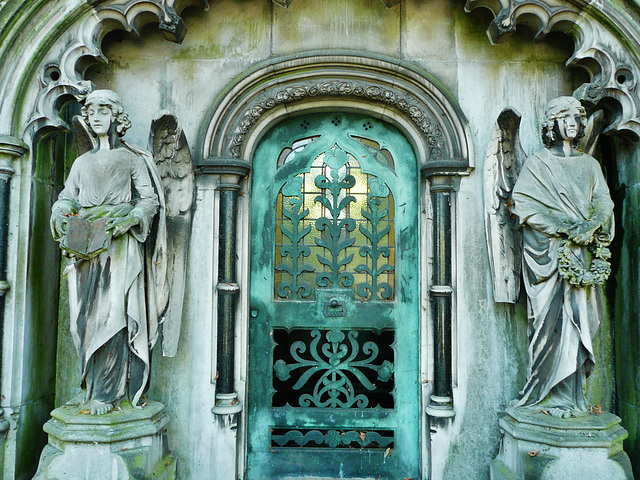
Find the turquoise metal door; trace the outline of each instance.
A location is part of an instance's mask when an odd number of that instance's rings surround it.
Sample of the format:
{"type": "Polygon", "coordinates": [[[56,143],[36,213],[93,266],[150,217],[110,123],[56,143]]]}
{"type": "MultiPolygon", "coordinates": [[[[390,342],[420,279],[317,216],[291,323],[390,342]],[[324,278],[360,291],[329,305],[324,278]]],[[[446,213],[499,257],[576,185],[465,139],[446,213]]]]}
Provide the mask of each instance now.
{"type": "Polygon", "coordinates": [[[365,115],[323,113],[286,120],[268,133],[257,148],[253,166],[251,233],[251,294],[249,345],[247,478],[253,480],[283,479],[289,477],[362,478],[389,479],[420,478],[419,314],[418,209],[418,177],[415,156],[405,137],[395,128],[365,115]]]}

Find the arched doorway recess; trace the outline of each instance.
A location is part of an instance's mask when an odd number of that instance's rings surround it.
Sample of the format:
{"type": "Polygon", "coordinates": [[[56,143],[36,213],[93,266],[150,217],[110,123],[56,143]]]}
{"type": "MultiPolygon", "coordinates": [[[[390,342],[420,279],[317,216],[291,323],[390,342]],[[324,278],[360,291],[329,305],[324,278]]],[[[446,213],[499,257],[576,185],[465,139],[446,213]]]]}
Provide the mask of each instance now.
{"type": "MultiPolygon", "coordinates": [[[[324,158],[339,150],[353,157],[350,164],[336,168],[336,181],[344,175],[339,168],[360,168],[370,176],[373,172],[369,157],[385,158],[385,152],[401,151],[371,137],[364,130],[396,131],[395,137],[404,139],[408,154],[388,162],[412,163],[411,167],[398,168],[408,185],[415,185],[416,197],[411,202],[412,215],[399,221],[419,227],[409,255],[415,255],[416,263],[401,267],[412,272],[397,279],[399,285],[414,278],[415,286],[406,285],[404,295],[415,300],[415,330],[420,336],[411,355],[416,363],[410,383],[422,385],[422,374],[433,380],[414,403],[415,432],[421,431],[424,409],[434,417],[454,416],[452,389],[452,331],[454,321],[455,281],[451,274],[455,259],[452,225],[455,213],[455,178],[472,170],[467,122],[451,96],[427,73],[384,58],[371,58],[351,54],[310,56],[285,58],[254,69],[229,86],[221,96],[203,130],[199,174],[219,174],[218,323],[216,399],[215,414],[237,416],[249,396],[269,398],[270,381],[255,390],[256,372],[261,369],[268,379],[287,376],[273,352],[249,361],[249,391],[244,382],[247,356],[261,341],[256,335],[266,336],[263,344],[268,351],[272,335],[280,335],[282,329],[254,326],[264,322],[262,305],[279,286],[256,295],[261,282],[255,283],[258,270],[259,259],[264,257],[273,268],[272,249],[281,250],[270,243],[259,256],[248,239],[249,208],[238,208],[238,198],[251,182],[240,182],[253,169],[253,188],[250,201],[262,205],[274,193],[277,197],[283,171],[292,166],[283,156],[281,169],[277,169],[278,157],[263,159],[271,138],[291,134],[284,142],[301,157],[322,145],[324,158]],[[240,287],[238,278],[251,278],[252,291],[240,287]],[[313,142],[305,142],[301,128],[310,132],[313,142]],[[274,178],[262,178],[262,174],[279,170],[274,178]],[[418,171],[427,179],[428,187],[419,178],[418,171]],[[269,186],[278,183],[272,193],[269,186]]],[[[358,303],[358,298],[347,300],[345,291],[335,292],[320,288],[317,298],[335,293],[335,307],[320,308],[325,318],[332,317],[324,310],[343,307],[345,312],[358,303]]],[[[276,225],[269,220],[264,225],[253,207],[252,236],[263,234],[261,240],[278,234],[276,225]]],[[[336,261],[334,266],[318,260],[335,274],[345,271],[348,254],[323,247],[336,261]]],[[[323,167],[321,158],[306,158],[294,174],[299,175],[319,161],[331,180],[331,161],[323,167]]],[[[292,435],[309,435],[310,429],[294,422],[289,427],[303,428],[304,432],[289,430],[273,441],[284,442],[292,435]]],[[[329,334],[305,324],[303,329],[313,336],[329,334]]],[[[328,439],[339,425],[325,424],[323,435],[328,439]]],[[[259,471],[263,471],[272,447],[265,447],[259,471]]],[[[396,219],[406,208],[406,200],[393,208],[396,219]]],[[[298,281],[296,273],[292,278],[264,281],[289,283],[298,281]]],[[[337,279],[333,287],[350,287],[353,283],[337,279]]],[[[248,447],[252,453],[257,439],[249,433],[248,447]]],[[[331,287],[333,283],[321,281],[319,274],[317,287],[331,287]]],[[[316,219],[318,226],[339,213],[316,219]]],[[[423,464],[428,446],[422,437],[423,464]]],[[[298,295],[298,290],[290,287],[287,297],[298,295]]],[[[254,416],[240,425],[256,425],[254,416]]],[[[371,196],[372,188],[365,186],[362,194],[371,196]]],[[[371,295],[361,292],[360,305],[371,295]]],[[[281,316],[272,314],[275,303],[270,303],[271,319],[281,316]]],[[[294,350],[298,340],[286,340],[294,350]]],[[[253,414],[256,404],[248,400],[253,414]]],[[[248,437],[244,431],[239,445],[248,437]]],[[[352,190],[344,184],[346,196],[352,190]]],[[[255,458],[250,455],[248,468],[255,458]]]]}

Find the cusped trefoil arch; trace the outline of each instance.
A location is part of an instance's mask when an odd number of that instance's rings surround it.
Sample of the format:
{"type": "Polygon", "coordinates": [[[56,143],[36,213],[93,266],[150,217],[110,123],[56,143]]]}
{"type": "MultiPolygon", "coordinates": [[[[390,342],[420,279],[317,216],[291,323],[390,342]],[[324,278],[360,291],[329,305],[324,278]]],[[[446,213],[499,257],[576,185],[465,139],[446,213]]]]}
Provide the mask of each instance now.
{"type": "Polygon", "coordinates": [[[65,97],[82,97],[94,87],[84,77],[88,66],[107,61],[101,50],[103,37],[111,31],[122,30],[138,35],[146,23],[157,21],[161,31],[168,40],[180,43],[186,34],[186,28],[179,12],[188,6],[200,6],[208,9],[208,0],[96,0],[92,2],[71,2],[67,8],[56,8],[44,20],[37,15],[45,6],[25,7],[14,12],[7,22],[0,25],[6,45],[22,44],[27,46],[21,54],[11,56],[11,50],[0,49],[0,60],[4,60],[6,66],[0,74],[0,91],[3,95],[0,105],[0,128],[26,138],[32,137],[48,129],[56,129],[65,127],[59,116],[59,108],[65,97]],[[37,22],[37,28],[29,28],[30,22],[37,22]]]}
{"type": "Polygon", "coordinates": [[[487,31],[491,44],[505,42],[520,24],[526,25],[534,31],[537,40],[552,32],[562,32],[572,38],[575,46],[573,55],[567,60],[567,66],[584,68],[589,75],[590,81],[580,86],[572,95],[592,105],[606,106],[612,111],[611,120],[606,132],[627,136],[635,140],[640,137],[640,98],[637,84],[640,77],[640,7],[636,2],[626,1],[626,8],[621,8],[618,3],[602,0],[591,1],[581,0],[467,0],[465,9],[469,12],[477,8],[487,8],[495,16],[487,31]]]}

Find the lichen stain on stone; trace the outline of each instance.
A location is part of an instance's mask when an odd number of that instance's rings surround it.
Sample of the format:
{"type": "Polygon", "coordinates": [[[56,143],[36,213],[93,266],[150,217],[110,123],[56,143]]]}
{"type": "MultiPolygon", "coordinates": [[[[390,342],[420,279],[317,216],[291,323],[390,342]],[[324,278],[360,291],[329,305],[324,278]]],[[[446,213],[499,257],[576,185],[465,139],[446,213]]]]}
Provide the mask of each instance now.
{"type": "Polygon", "coordinates": [[[270,13],[270,5],[266,2],[242,2],[228,0],[216,3],[216,16],[206,15],[193,11],[184,15],[185,22],[189,30],[186,38],[182,45],[176,51],[172,58],[177,59],[227,59],[233,56],[248,57],[263,56],[268,54],[270,13]]]}
{"type": "Polygon", "coordinates": [[[312,8],[305,2],[295,2],[287,9],[276,9],[274,16],[274,50],[281,52],[289,52],[298,51],[302,48],[313,48],[317,49],[338,47],[361,48],[388,53],[399,54],[400,44],[400,15],[398,6],[387,10],[381,2],[368,0],[335,0],[319,3],[312,8]]]}
{"type": "Polygon", "coordinates": [[[220,415],[214,414],[214,423],[219,429],[230,430],[235,430],[237,427],[237,414],[220,415]]]}

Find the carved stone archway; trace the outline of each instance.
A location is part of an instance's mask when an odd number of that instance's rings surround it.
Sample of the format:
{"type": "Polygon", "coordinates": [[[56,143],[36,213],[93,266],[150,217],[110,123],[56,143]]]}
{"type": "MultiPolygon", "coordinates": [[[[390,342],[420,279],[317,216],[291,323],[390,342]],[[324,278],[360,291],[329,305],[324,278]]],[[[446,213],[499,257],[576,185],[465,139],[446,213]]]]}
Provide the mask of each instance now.
{"type": "Polygon", "coordinates": [[[575,0],[560,1],[548,0],[506,0],[498,2],[487,0],[467,0],[465,10],[469,12],[477,8],[486,8],[495,16],[487,31],[490,42],[495,44],[507,41],[518,25],[526,25],[532,29],[537,41],[552,32],[561,32],[571,37],[575,45],[573,55],[567,60],[567,66],[584,68],[588,73],[591,80],[574,91],[574,97],[594,105],[601,103],[612,111],[612,119],[605,132],[624,135],[636,140],[640,134],[640,97],[636,86],[640,77],[640,12],[636,3],[627,1],[625,7],[617,6],[616,2],[575,0]]]}
{"type": "MultiPolygon", "coordinates": [[[[242,393],[235,391],[234,336],[244,319],[240,312],[247,311],[248,292],[243,292],[237,279],[236,258],[248,258],[248,245],[236,236],[241,179],[250,172],[253,153],[260,139],[272,126],[288,117],[325,110],[363,112],[380,118],[398,127],[413,146],[423,176],[427,179],[429,189],[420,194],[421,211],[429,211],[431,238],[420,242],[426,249],[422,256],[423,298],[430,298],[431,311],[422,313],[423,336],[428,330],[432,337],[424,340],[434,348],[426,362],[433,371],[433,387],[430,397],[424,400],[428,414],[434,417],[451,417],[455,415],[452,393],[452,329],[455,295],[455,283],[451,273],[455,254],[452,225],[455,213],[455,177],[468,174],[473,167],[473,156],[467,122],[456,102],[428,73],[393,59],[342,53],[335,55],[315,54],[273,60],[237,77],[219,97],[201,131],[201,144],[195,148],[202,154],[197,166],[201,175],[219,174],[219,208],[218,283],[217,287],[218,335],[216,399],[215,414],[229,418],[220,424],[235,425],[244,399],[242,393]],[[238,301],[245,306],[237,309],[238,301]]],[[[236,444],[225,447],[235,449],[236,444]]],[[[240,340],[246,342],[246,334],[240,340]]]]}
{"type": "Polygon", "coordinates": [[[332,54],[311,54],[276,60],[254,69],[229,86],[216,104],[200,137],[204,139],[201,147],[202,159],[217,157],[250,159],[251,152],[265,127],[264,122],[273,123],[285,117],[305,110],[323,108],[331,104],[340,104],[344,108],[373,112],[376,116],[389,118],[408,134],[424,164],[462,173],[473,165],[466,121],[454,99],[439,83],[427,73],[407,64],[380,57],[365,57],[357,54],[337,52],[332,54]]]}
{"type": "MultiPolygon", "coordinates": [[[[209,8],[208,0],[98,0],[90,2],[69,2],[65,9],[50,7],[55,13],[43,18],[37,14],[53,0],[39,2],[10,2],[2,8],[3,43],[0,54],[4,68],[0,75],[0,133],[27,138],[44,128],[65,127],[58,116],[61,99],[70,95],[81,95],[93,87],[85,82],[84,75],[89,65],[107,61],[101,50],[101,41],[107,33],[116,30],[130,31],[137,34],[146,23],[157,21],[166,38],[180,43],[187,32],[179,13],[186,7],[196,5],[209,8]],[[25,45],[15,50],[14,45],[25,45]]],[[[637,137],[640,132],[640,98],[636,86],[640,71],[640,8],[633,2],[625,1],[625,9],[605,1],[591,2],[584,0],[506,0],[499,2],[487,0],[468,0],[466,7],[468,11],[481,7],[489,9],[495,17],[487,31],[492,43],[506,41],[519,23],[533,27],[537,38],[558,30],[572,37],[576,47],[567,65],[585,68],[590,76],[590,82],[582,86],[575,94],[583,100],[591,102],[613,102],[612,109],[619,110],[609,127],[610,131],[637,137]]],[[[292,1],[272,0],[286,7],[292,1]]],[[[389,6],[398,2],[384,2],[389,6]]]]}

